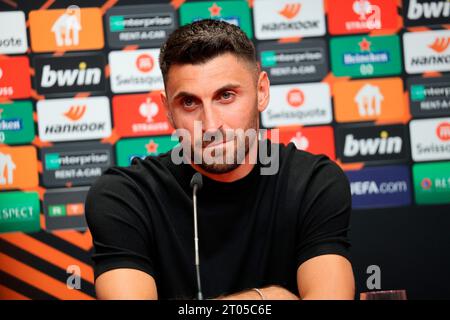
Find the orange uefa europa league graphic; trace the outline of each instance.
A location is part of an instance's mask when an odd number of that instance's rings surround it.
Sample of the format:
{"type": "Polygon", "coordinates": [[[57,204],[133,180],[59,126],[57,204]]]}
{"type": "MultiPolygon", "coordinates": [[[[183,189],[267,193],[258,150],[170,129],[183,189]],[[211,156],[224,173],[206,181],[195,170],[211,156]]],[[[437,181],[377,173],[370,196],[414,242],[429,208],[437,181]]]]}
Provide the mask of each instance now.
{"type": "Polygon", "coordinates": [[[38,187],[38,171],[36,149],[32,146],[23,146],[19,147],[0,147],[0,190],[13,189],[23,189],[38,187]]]}
{"type": "Polygon", "coordinates": [[[334,83],[335,118],[337,122],[384,121],[382,122],[401,121],[406,117],[407,112],[403,97],[403,81],[399,78],[388,78],[384,79],[368,79],[352,81],[345,81],[334,83]]]}
{"type": "Polygon", "coordinates": [[[81,9],[77,6],[70,6],[66,9],[40,10],[31,11],[29,15],[31,44],[32,50],[35,52],[66,51],[100,49],[104,47],[104,42],[101,10],[98,8],[83,8],[81,9]]]}

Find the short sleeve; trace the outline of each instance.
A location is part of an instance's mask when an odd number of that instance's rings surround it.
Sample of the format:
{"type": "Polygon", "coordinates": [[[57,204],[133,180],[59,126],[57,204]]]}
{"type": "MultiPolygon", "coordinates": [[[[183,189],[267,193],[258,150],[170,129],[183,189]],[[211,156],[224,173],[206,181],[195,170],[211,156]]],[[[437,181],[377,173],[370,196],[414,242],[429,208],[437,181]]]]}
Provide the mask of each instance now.
{"type": "Polygon", "coordinates": [[[351,205],[351,194],[348,179],[342,170],[332,161],[323,156],[317,163],[311,177],[302,201],[300,217],[298,228],[296,248],[297,256],[297,268],[304,262],[314,257],[327,254],[333,254],[340,255],[350,260],[348,232],[350,227],[351,205]]]}
{"type": "Polygon", "coordinates": [[[131,268],[145,272],[155,277],[155,273],[151,251],[151,234],[150,219],[145,208],[142,193],[131,178],[119,173],[106,173],[97,180],[88,193],[85,206],[85,211],[87,223],[93,238],[94,251],[92,257],[94,264],[94,273],[95,279],[101,274],[107,271],[119,268],[131,268]]]}

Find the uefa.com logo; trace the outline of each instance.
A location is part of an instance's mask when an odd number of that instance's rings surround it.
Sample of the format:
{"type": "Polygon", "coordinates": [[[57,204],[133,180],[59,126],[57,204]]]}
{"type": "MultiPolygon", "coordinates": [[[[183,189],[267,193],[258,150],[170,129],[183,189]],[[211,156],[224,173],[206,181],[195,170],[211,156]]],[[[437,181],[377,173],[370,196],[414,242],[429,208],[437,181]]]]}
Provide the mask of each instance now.
{"type": "Polygon", "coordinates": [[[259,137],[263,137],[267,136],[267,130],[263,129],[229,129],[202,132],[202,121],[194,121],[194,125],[193,138],[187,129],[176,129],[171,136],[171,141],[180,141],[180,147],[176,147],[171,150],[171,158],[174,164],[189,164],[193,163],[198,165],[215,166],[224,165],[233,168],[245,163],[252,164],[261,163],[260,172],[261,175],[273,175],[277,173],[279,168],[279,129],[271,129],[270,134],[272,143],[260,143],[259,137]],[[257,154],[254,152],[249,152],[254,143],[258,143],[257,154]]]}

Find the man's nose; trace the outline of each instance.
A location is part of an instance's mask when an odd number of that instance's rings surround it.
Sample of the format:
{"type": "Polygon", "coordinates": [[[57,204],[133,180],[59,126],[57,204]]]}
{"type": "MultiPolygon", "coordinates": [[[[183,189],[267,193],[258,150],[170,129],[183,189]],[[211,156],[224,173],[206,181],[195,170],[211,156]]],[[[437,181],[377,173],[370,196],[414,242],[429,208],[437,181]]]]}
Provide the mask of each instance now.
{"type": "Polygon", "coordinates": [[[203,106],[202,119],[201,119],[203,127],[203,131],[208,132],[214,132],[218,130],[221,126],[222,125],[222,121],[219,113],[217,109],[216,111],[214,107],[211,103],[205,103],[203,106]]]}

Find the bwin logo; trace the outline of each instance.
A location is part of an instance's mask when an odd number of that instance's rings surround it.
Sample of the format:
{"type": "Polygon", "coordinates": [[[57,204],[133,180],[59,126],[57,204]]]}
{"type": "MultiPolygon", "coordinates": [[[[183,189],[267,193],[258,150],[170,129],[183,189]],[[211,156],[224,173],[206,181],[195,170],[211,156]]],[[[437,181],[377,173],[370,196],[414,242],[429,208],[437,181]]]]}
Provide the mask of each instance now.
{"type": "Polygon", "coordinates": [[[379,138],[357,139],[351,134],[346,135],[345,139],[344,152],[345,157],[353,157],[358,155],[364,156],[369,155],[396,154],[401,153],[402,149],[402,138],[397,136],[395,137],[389,137],[388,131],[382,131],[379,138]]]}
{"type": "Polygon", "coordinates": [[[81,62],[78,69],[52,70],[50,65],[44,65],[42,73],[41,84],[42,88],[47,88],[55,86],[62,87],[67,86],[65,87],[71,86],[96,85],[100,83],[101,79],[102,72],[100,68],[87,68],[87,64],[85,62],[81,62]]]}
{"type": "Polygon", "coordinates": [[[408,10],[407,17],[412,20],[417,20],[423,17],[429,19],[431,18],[450,17],[450,1],[446,1],[428,2],[420,3],[416,0],[411,0],[409,6],[408,10]]]}

